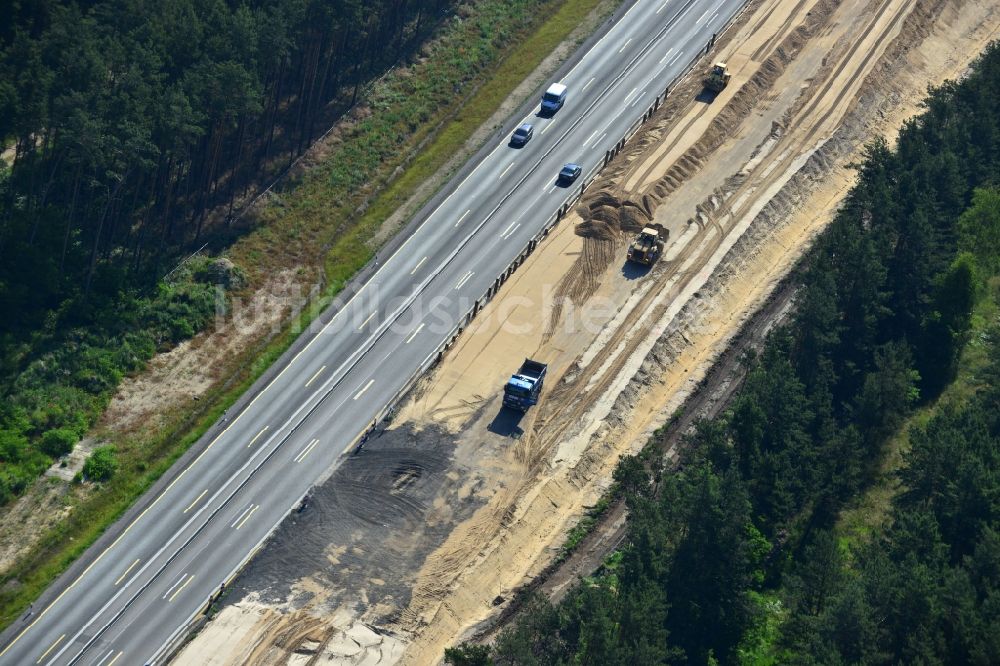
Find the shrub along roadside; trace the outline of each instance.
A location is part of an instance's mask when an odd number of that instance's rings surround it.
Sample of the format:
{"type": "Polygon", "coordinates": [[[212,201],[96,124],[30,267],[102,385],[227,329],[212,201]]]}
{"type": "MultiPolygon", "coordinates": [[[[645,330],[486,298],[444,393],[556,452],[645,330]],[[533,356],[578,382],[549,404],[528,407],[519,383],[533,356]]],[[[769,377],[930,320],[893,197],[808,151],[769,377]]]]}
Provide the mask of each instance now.
{"type": "MultiPolygon", "coordinates": [[[[100,492],[76,506],[68,518],[51,531],[0,580],[0,624],[9,624],[117,518],[171,466],[181,454],[213,425],[225,409],[239,398],[296,338],[298,329],[290,325],[276,338],[257,348],[251,348],[233,362],[234,373],[224,385],[214,387],[201,399],[202,412],[194,414],[180,410],[172,416],[170,424],[151,437],[130,447],[144,452],[141,459],[134,458],[119,445],[119,470],[100,492]]],[[[599,0],[554,1],[533,3],[553,11],[552,18],[541,23],[545,11],[534,11],[530,21],[522,26],[523,31],[542,25],[527,42],[506,51],[506,60],[496,67],[490,83],[468,98],[463,109],[450,109],[441,119],[462,110],[458,128],[450,123],[438,136],[446,143],[430,142],[428,149],[447,156],[466,141],[471,132],[490,116],[496,104],[520,82],[527,62],[534,66],[573,30],[579,18],[595,8],[599,0]]],[[[297,263],[297,257],[272,253],[267,250],[288,245],[273,242],[282,233],[291,245],[308,240],[304,227],[292,216],[274,222],[284,230],[261,229],[237,244],[231,252],[245,259],[255,276],[297,263]]],[[[364,243],[370,236],[347,230],[341,234],[342,244],[330,251],[328,288],[320,302],[297,323],[306,324],[333,299],[346,281],[370,258],[371,250],[364,243]]],[[[422,179],[410,177],[410,190],[396,189],[396,194],[404,200],[414,192],[422,179]]],[[[403,161],[381,164],[383,173],[392,173],[403,161]]],[[[508,32],[500,47],[506,48],[514,35],[508,32]]],[[[297,196],[293,190],[281,196],[290,200],[297,196]]],[[[326,212],[324,222],[342,211],[326,212]]],[[[474,11],[490,2],[476,4],[474,11]]],[[[399,179],[407,179],[408,170],[399,179]]],[[[379,206],[377,198],[371,208],[379,206]]]]}
{"type": "Polygon", "coordinates": [[[82,479],[87,481],[96,482],[105,482],[111,479],[117,470],[117,460],[115,456],[116,450],[114,446],[102,446],[95,449],[85,462],[82,471],[82,479]]]}
{"type": "Polygon", "coordinates": [[[17,375],[1,388],[4,397],[0,406],[0,506],[18,496],[54,461],[67,454],[104,411],[123,377],[142,369],[157,350],[165,350],[204,328],[225,302],[225,296],[211,282],[196,276],[196,271],[210,260],[200,257],[186,265],[170,283],[162,283],[154,295],[145,296],[129,291],[95,304],[82,322],[73,310],[76,303],[70,300],[60,312],[54,313],[45,329],[37,333],[29,351],[25,350],[19,359],[17,349],[4,354],[7,376],[17,375]]]}

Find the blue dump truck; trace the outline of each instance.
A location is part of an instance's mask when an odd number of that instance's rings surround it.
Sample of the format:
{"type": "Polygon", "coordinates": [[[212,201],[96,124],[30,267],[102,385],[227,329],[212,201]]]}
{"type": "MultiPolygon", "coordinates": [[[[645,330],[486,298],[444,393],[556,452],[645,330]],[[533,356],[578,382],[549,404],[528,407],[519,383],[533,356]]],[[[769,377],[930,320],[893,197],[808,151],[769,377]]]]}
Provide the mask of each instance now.
{"type": "Polygon", "coordinates": [[[525,359],[520,368],[510,379],[505,386],[504,393],[503,405],[524,412],[537,403],[543,386],[544,379],[547,369],[547,365],[530,359],[525,359]]]}

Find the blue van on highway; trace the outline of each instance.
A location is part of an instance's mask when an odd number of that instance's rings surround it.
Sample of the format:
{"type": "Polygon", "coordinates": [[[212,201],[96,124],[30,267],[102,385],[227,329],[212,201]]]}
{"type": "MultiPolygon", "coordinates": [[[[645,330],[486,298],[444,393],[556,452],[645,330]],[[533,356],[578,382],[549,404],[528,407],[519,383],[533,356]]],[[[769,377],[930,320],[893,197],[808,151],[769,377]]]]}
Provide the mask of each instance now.
{"type": "Polygon", "coordinates": [[[542,97],[541,106],[541,113],[544,115],[552,115],[562,107],[566,98],[567,88],[564,84],[554,83],[548,89],[542,97]]]}

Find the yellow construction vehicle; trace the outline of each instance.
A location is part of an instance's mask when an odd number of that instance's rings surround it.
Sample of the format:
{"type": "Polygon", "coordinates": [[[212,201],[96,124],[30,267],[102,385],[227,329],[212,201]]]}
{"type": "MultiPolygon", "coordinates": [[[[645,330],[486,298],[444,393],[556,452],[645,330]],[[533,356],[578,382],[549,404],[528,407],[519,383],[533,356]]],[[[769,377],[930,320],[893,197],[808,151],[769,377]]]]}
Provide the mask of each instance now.
{"type": "Polygon", "coordinates": [[[705,86],[710,90],[714,92],[720,92],[730,83],[731,75],[725,62],[718,62],[713,67],[704,81],[705,86]]]}
{"type": "Polygon", "coordinates": [[[635,238],[629,248],[628,253],[628,260],[640,264],[649,266],[655,263],[662,253],[667,232],[663,230],[663,238],[660,237],[661,231],[654,227],[645,227],[635,238]]]}

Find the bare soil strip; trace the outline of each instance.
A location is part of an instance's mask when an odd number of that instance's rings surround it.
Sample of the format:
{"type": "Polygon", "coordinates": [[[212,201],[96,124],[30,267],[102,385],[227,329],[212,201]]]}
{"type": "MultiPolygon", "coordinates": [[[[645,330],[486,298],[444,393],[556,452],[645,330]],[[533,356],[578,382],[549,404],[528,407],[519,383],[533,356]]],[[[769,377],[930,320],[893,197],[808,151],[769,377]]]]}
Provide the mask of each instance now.
{"type": "Polygon", "coordinates": [[[680,422],[723,404],[739,377],[734,354],[723,355],[749,321],[741,344],[752,344],[788,308],[791,293],[772,294],[816,234],[823,228],[852,181],[849,164],[875,133],[890,135],[914,112],[926,86],[959,75],[1000,26],[1000,9],[988,0],[757,0],[710,56],[730,63],[734,81],[716,97],[701,91],[700,70],[676,87],[665,105],[606,170],[575,211],[525,263],[396,416],[394,427],[375,440],[343,472],[365,480],[365,492],[350,496],[350,480],[338,474],[316,491],[317,513],[290,520],[238,581],[230,603],[186,649],[180,662],[226,664],[436,663],[444,648],[504,611],[514,589],[533,582],[555,596],[598,563],[620,538],[624,514],[613,510],[577,554],[555,570],[550,566],[567,530],[607,487],[618,456],[638,450],[699,387],[706,386],[680,422]],[[551,374],[541,403],[521,419],[500,409],[499,388],[525,355],[547,360],[551,374]],[[664,260],[646,271],[624,263],[624,249],[630,234],[647,223],[659,223],[671,232],[664,260]],[[712,365],[721,358],[722,366],[703,384],[712,365]],[[764,315],[751,317],[770,301],[764,315]]]}

